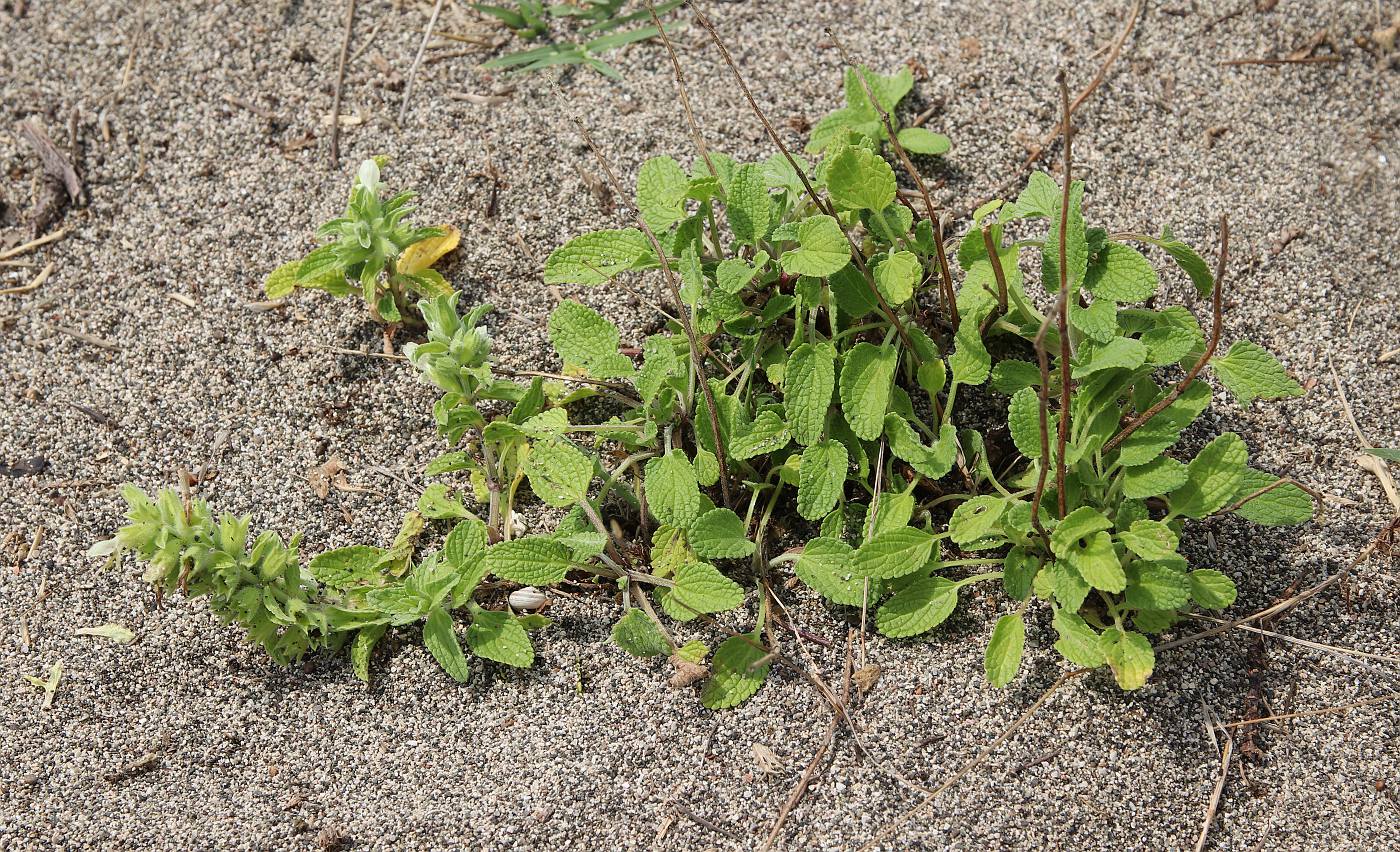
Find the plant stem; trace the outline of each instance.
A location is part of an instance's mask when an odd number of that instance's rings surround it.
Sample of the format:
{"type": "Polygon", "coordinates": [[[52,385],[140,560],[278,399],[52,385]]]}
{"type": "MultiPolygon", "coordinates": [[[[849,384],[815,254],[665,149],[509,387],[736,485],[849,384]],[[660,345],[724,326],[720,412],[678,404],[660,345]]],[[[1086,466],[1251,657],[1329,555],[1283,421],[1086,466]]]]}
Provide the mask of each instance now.
{"type": "Polygon", "coordinates": [[[1057,327],[1060,339],[1060,417],[1057,432],[1056,481],[1059,517],[1063,518],[1066,513],[1065,477],[1066,473],[1065,454],[1070,416],[1070,351],[1067,316],[1069,293],[1066,240],[1072,177],[1072,159],[1071,148],[1072,136],[1068,89],[1063,69],[1058,76],[1063,113],[1064,167],[1058,242],[1059,297],[1057,303],[1057,327]]]}

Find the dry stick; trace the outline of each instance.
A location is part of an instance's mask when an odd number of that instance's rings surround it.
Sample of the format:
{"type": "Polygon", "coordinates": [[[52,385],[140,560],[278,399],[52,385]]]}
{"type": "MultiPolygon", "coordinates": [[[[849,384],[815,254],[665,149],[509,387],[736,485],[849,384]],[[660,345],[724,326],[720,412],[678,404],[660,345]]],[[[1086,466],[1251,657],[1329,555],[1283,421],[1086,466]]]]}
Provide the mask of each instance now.
{"type": "MultiPolygon", "coordinates": [[[[665,251],[651,228],[637,211],[633,217],[650,241],[663,269],[664,278],[669,288],[671,296],[680,308],[678,314],[689,343],[691,358],[707,410],[719,470],[722,495],[725,506],[732,508],[729,478],[727,470],[726,452],[720,435],[716,404],[705,371],[699,343],[688,307],[681,295],[675,272],[671,267],[665,251]]],[[[620,182],[612,168],[581,121],[571,111],[570,116],[575,124],[618,197],[624,197],[620,182]]]]}
{"type": "Polygon", "coordinates": [[[11,258],[25,253],[38,247],[65,237],[69,232],[67,227],[53,232],[6,250],[0,253],[0,260],[11,258]]]}
{"type": "Polygon", "coordinates": [[[692,108],[685,82],[684,74],[674,47],[655,10],[652,0],[646,0],[647,10],[668,52],[672,66],[680,101],[691,133],[692,139],[712,176],[718,176],[692,108]]]}
{"type": "Polygon", "coordinates": [[[0,289],[0,295],[16,295],[31,292],[37,289],[44,284],[52,272],[55,264],[51,261],[26,285],[0,289]]]}
{"type": "MultiPolygon", "coordinates": [[[[1107,72],[1117,59],[1126,40],[1133,30],[1142,8],[1143,0],[1138,0],[1126,24],[1112,45],[1104,62],[1095,76],[1078,94],[1070,105],[1069,111],[1073,115],[1106,78],[1107,72]]],[[[957,218],[963,218],[989,200],[1000,197],[1011,188],[1019,184],[1043,156],[1048,147],[1060,132],[1058,127],[1048,132],[1015,173],[998,187],[987,197],[957,213],[957,218]]]]}
{"type": "Polygon", "coordinates": [[[1060,414],[1057,431],[1056,478],[1058,514],[1062,519],[1066,513],[1065,477],[1066,473],[1065,455],[1070,414],[1070,346],[1067,315],[1069,294],[1067,258],[1067,229],[1072,177],[1072,142],[1071,113],[1065,72],[1061,69],[1057,80],[1060,90],[1063,115],[1062,123],[1063,145],[1063,184],[1058,239],[1059,296],[1056,307],[1057,326],[1060,348],[1060,414]]]}
{"type": "Polygon", "coordinates": [[[1291,64],[1313,64],[1342,62],[1342,57],[1337,55],[1316,56],[1293,58],[1244,58],[1219,62],[1220,66],[1241,66],[1256,65],[1271,66],[1291,64]]]}
{"type": "MultiPolygon", "coordinates": [[[[720,38],[714,26],[692,0],[688,0],[688,4],[694,13],[697,21],[708,33],[730,69],[753,112],[763,125],[770,139],[783,155],[802,183],[806,193],[821,212],[837,220],[835,208],[817,193],[803,170],[779,136],[766,115],[758,105],[729,50],[720,38]]],[[[842,228],[842,232],[849,244],[853,260],[865,279],[882,312],[895,328],[900,338],[916,364],[922,360],[915,349],[904,325],[889,305],[877,286],[858,245],[848,231],[842,228]]]]}
{"type": "Polygon", "coordinates": [[[443,5],[443,0],[436,0],[431,16],[405,83],[404,93],[398,117],[399,125],[403,123],[409,104],[415,80],[431,35],[443,5]]]}
{"type": "Polygon", "coordinates": [[[998,288],[998,300],[1000,311],[1004,314],[1008,311],[1008,288],[1003,267],[1000,260],[999,251],[993,240],[990,227],[986,228],[981,228],[983,240],[998,288]]]}
{"type": "MultiPolygon", "coordinates": [[[[1246,625],[1239,625],[1236,629],[1270,637],[1285,642],[1343,657],[1349,657],[1365,660],[1372,660],[1393,664],[1400,664],[1400,657],[1386,656],[1328,644],[1276,632],[1272,630],[1246,625]]],[[[1223,619],[1194,614],[1193,618],[1218,624],[1225,623],[1223,619]]],[[[1367,667],[1374,671],[1385,671],[1376,667],[1367,667]]]]}
{"type": "MultiPolygon", "coordinates": [[[[770,849],[781,831],[792,810],[799,804],[810,784],[820,763],[824,759],[834,742],[835,735],[840,725],[840,716],[834,714],[822,743],[811,759],[782,808],[763,845],[763,849],[770,849]]],[[[851,650],[852,640],[851,631],[848,630],[844,668],[842,700],[844,704],[849,698],[852,675],[852,663],[851,650]]]]}
{"type": "Polygon", "coordinates": [[[1207,637],[1220,634],[1245,624],[1266,619],[1291,609],[1312,598],[1346,578],[1354,568],[1360,564],[1374,552],[1384,539],[1384,532],[1363,549],[1346,567],[1309,588],[1253,614],[1230,621],[1200,632],[1154,646],[1154,652],[1160,652],[1176,648],[1207,637]]]}
{"type": "Polygon", "coordinates": [[[1133,420],[1104,446],[1100,453],[1106,454],[1114,449],[1124,440],[1153,417],[1175,401],[1190,385],[1213,355],[1219,343],[1222,324],[1222,287],[1228,257],[1229,235],[1228,218],[1221,216],[1221,243],[1212,296],[1213,323],[1211,336],[1205,351],[1181,381],[1161,400],[1133,420]]]}
{"type": "MultiPolygon", "coordinates": [[[[1204,849],[1210,828],[1214,820],[1229,772],[1234,750],[1234,738],[1225,730],[1226,742],[1221,759],[1221,767],[1218,779],[1210,800],[1200,834],[1194,848],[1196,852],[1200,852],[1204,849]]],[[[1216,719],[1215,728],[1222,728],[1216,719]]]]}
{"type": "Polygon", "coordinates": [[[1279,479],[1250,493],[1228,506],[1216,511],[1213,515],[1223,515],[1235,511],[1247,503],[1252,501],[1277,488],[1287,484],[1291,484],[1306,492],[1321,503],[1324,495],[1318,490],[1304,484],[1290,477],[1280,477],[1279,479]]]}
{"type": "Polygon", "coordinates": [[[1400,693],[1392,693],[1337,706],[1263,717],[1256,719],[1229,723],[1221,725],[1221,729],[1229,729],[1266,722],[1337,714],[1362,707],[1383,703],[1400,698],[1400,693]]]}
{"type": "Polygon", "coordinates": [[[1052,553],[1050,540],[1040,519],[1040,508],[1046,487],[1050,460],[1049,428],[1048,423],[1049,400],[1048,396],[1049,382],[1048,355],[1045,346],[1045,339],[1052,313],[1047,313],[1042,322],[1033,342],[1037,357],[1040,375],[1038,423],[1039,427],[1040,447],[1039,471],[1031,508],[1032,522],[1044,543],[1047,555],[1052,553]]]}
{"type": "MultiPolygon", "coordinates": [[[[892,147],[901,164],[914,181],[925,204],[926,214],[933,227],[934,245],[941,279],[940,289],[949,313],[949,319],[954,329],[958,326],[959,320],[945,248],[941,217],[937,212],[927,187],[899,140],[892,118],[889,113],[871,89],[868,80],[852,62],[843,45],[831,29],[826,27],[826,35],[836,47],[845,64],[855,69],[867,97],[880,114],[892,147]]],[[[1003,290],[1002,307],[1005,312],[1005,294],[1003,290]]]]}
{"type": "Polygon", "coordinates": [[[949,789],[986,759],[989,754],[1006,741],[1040,709],[1063,684],[1090,671],[1082,668],[1062,674],[1039,698],[996,738],[979,751],[977,755],[965,763],[950,777],[919,804],[890,824],[862,847],[860,852],[865,852],[887,839],[906,823],[920,814],[929,807],[937,796],[949,789]]]}
{"type": "MultiPolygon", "coordinates": [[[[867,513],[868,519],[862,541],[869,542],[873,535],[875,522],[883,485],[883,476],[885,461],[886,440],[882,435],[879,447],[871,503],[867,513]]],[[[867,575],[863,580],[861,609],[860,662],[862,670],[866,665],[866,629],[870,584],[870,579],[867,575]]]]}
{"type": "Polygon", "coordinates": [[[357,0],[347,0],[344,34],[339,60],[336,83],[334,91],[331,117],[332,123],[330,146],[330,156],[332,168],[339,169],[340,110],[344,80],[356,9],[357,0]]]}

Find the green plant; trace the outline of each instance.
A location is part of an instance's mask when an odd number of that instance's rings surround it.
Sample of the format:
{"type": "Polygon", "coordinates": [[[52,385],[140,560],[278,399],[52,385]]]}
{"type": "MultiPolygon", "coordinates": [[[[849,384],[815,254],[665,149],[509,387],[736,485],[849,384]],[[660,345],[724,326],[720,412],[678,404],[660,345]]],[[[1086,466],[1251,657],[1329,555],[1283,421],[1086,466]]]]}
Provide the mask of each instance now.
{"type": "Polygon", "coordinates": [[[894,137],[906,152],[927,155],[943,155],[951,149],[951,143],[947,136],[916,126],[901,128],[894,122],[896,106],[912,91],[913,73],[906,67],[889,76],[875,74],[863,66],[846,68],[844,91],[846,106],[827,115],[813,127],[806,149],[809,154],[818,154],[834,143],[847,143],[862,137],[882,142],[890,140],[893,127],[894,137]],[[886,114],[891,118],[890,124],[884,123],[886,114]]]}
{"type": "Polygon", "coordinates": [[[360,293],[375,320],[393,325],[419,322],[412,295],[430,296],[453,292],[452,287],[431,265],[458,245],[461,233],[451,225],[431,228],[414,227],[406,222],[414,192],[402,192],[384,200],[380,171],[386,159],[379,157],[363,161],[357,170],[345,214],[322,225],[316,235],[334,240],[316,249],[302,259],[282,264],[269,275],[263,287],[268,299],[283,298],[298,288],[323,290],[337,297],[360,293]]]}
{"type": "MultiPolygon", "coordinates": [[[[312,559],[306,571],[300,566],[296,537],[286,546],[275,533],[263,532],[248,546],[250,519],[226,515],[216,521],[204,501],[183,502],[174,490],[163,490],[155,501],[133,486],[123,488],[130,523],[119,530],[113,540],[95,545],[92,554],[118,557],[127,549],[148,563],[144,578],[162,593],[181,592],[191,598],[205,598],[212,612],[224,623],[235,622],[280,665],[289,665],[313,650],[348,648],[356,676],[368,682],[370,654],[388,628],[421,623],[424,644],[445,671],[457,681],[468,680],[468,664],[456,635],[451,610],[465,609],[471,617],[465,641],[476,656],[515,666],[529,666],[534,658],[528,632],[548,625],[547,618],[485,609],[471,599],[483,576],[486,525],[468,515],[446,535],[442,550],[414,560],[415,542],[427,523],[423,511],[410,512],[390,548],[359,545],[328,551],[312,559]]],[[[427,497],[419,509],[437,507],[427,497]]]]}
{"type": "MultiPolygon", "coordinates": [[[[471,4],[473,8],[500,21],[522,40],[533,41],[551,36],[553,20],[572,19],[585,23],[579,29],[580,35],[593,37],[581,42],[554,41],[542,47],[511,53],[483,63],[483,68],[527,72],[558,65],[582,65],[612,79],[622,79],[618,72],[600,59],[598,55],[625,45],[654,38],[661,33],[656,24],[629,29],[622,29],[653,15],[651,8],[620,15],[624,0],[585,0],[575,3],[546,3],[539,0],[518,0],[509,6],[480,3],[471,4]]],[[[684,0],[670,0],[655,5],[654,14],[658,16],[678,8],[684,0]]]]}
{"type": "Polygon", "coordinates": [[[565,300],[551,314],[547,329],[562,372],[515,373],[492,365],[485,304],[461,316],[455,292],[420,302],[428,341],[404,347],[410,363],[441,392],[433,417],[449,448],[424,470],[433,478],[392,547],[339,549],[311,560],[313,583],[295,572],[295,553],[267,543],[245,554],[239,534],[217,538],[206,508],[133,498],[133,522],[116,539],[152,562],[154,580],[209,595],[215,611],[238,620],[281,661],[354,638],[357,671],[366,676],[368,651],[387,627],[423,621],[426,646],[454,678],[466,674],[449,613],[465,607],[473,620],[467,643],[480,656],[517,665],[528,663],[527,623],[472,602],[487,586],[550,585],[581,571],[617,584],[623,602],[613,641],[635,656],[669,655],[678,667],[712,667],[700,700],[711,708],[734,706],[757,691],[778,654],[777,572],[785,567],[833,605],[873,610],[878,631],[894,639],[919,635],[943,623],[972,584],[997,581],[1015,605],[996,625],[985,658],[988,679],[1005,686],[1020,668],[1028,608],[1043,601],[1063,655],[1080,666],[1110,666],[1123,689],[1141,687],[1154,666],[1148,635],[1169,628],[1188,607],[1223,608],[1234,600],[1234,584],[1219,570],[1191,568],[1177,550],[1185,521],[1229,512],[1261,524],[1301,523],[1314,511],[1309,491],[1250,466],[1241,439],[1226,432],[1185,463],[1167,454],[1211,400],[1206,368],[1242,403],[1302,393],[1272,355],[1243,340],[1219,355],[1221,278],[1166,228],[1158,238],[1085,226],[1082,182],[1062,186],[1038,172],[1015,201],[980,207],[955,253],[961,280],[955,288],[939,230],[901,200],[893,168],[879,152],[894,126],[890,111],[908,89],[865,77],[862,87],[881,92],[883,136],[844,124],[812,164],[786,151],[749,164],[708,151],[690,172],[669,156],[649,159],[637,175],[636,226],[580,234],[549,255],[545,284],[601,285],[632,273],[658,270],[671,294],[662,329],[641,341],[639,362],[624,353],[619,328],[579,301],[565,300]],[[1210,337],[1185,307],[1143,307],[1158,297],[1158,273],[1132,243],[1156,247],[1172,259],[1215,308],[1210,337]],[[676,636],[700,619],[742,606],[749,596],[735,576],[758,580],[752,627],[710,648],[702,639],[676,636]],[[526,489],[564,517],[552,531],[527,533],[516,526],[512,507],[526,489]],[[964,412],[971,395],[1005,400],[1011,444],[988,442],[996,424],[964,412]],[[429,521],[453,521],[441,554],[413,561],[414,543],[429,521]],[[1038,260],[1049,311],[1042,313],[1023,282],[1021,253],[1038,260]],[[781,525],[804,544],[773,556],[781,525]],[[1007,238],[1042,218],[1050,224],[1044,237],[1007,238]],[[482,521],[466,505],[486,506],[482,521]]]}

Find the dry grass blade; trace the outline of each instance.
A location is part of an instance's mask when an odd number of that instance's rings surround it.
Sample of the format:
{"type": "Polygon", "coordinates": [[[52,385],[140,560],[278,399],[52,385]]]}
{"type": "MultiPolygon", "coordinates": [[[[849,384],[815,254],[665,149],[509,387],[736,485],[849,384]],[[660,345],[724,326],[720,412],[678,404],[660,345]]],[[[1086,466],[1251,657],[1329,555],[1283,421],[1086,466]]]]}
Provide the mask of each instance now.
{"type": "MultiPolygon", "coordinates": [[[[770,849],[781,832],[791,812],[800,802],[811,783],[820,764],[829,752],[841,723],[841,718],[839,714],[834,713],[821,744],[809,762],[780,811],[778,816],[763,845],[763,849],[770,849]]],[[[852,654],[852,636],[849,630],[846,645],[842,693],[842,703],[849,701],[853,667],[852,654]]]]}
{"type": "Polygon", "coordinates": [[[424,32],[423,37],[410,69],[405,83],[404,92],[398,117],[398,121],[401,125],[405,118],[418,72],[431,35],[436,24],[443,5],[443,0],[436,0],[427,26],[424,32]]]}
{"type": "Polygon", "coordinates": [[[54,269],[54,263],[50,262],[27,284],[9,288],[0,289],[0,295],[17,295],[31,292],[37,289],[45,283],[54,269]]]}
{"type": "Polygon", "coordinates": [[[1196,852],[1203,850],[1208,837],[1209,831],[1217,812],[1234,754],[1234,738],[1215,718],[1214,713],[1210,713],[1213,727],[1225,734],[1226,740],[1221,759],[1221,766],[1217,782],[1210,799],[1199,837],[1194,848],[1196,852]]]}
{"type": "Polygon", "coordinates": [[[53,232],[0,252],[0,261],[15,257],[47,244],[61,239],[69,234],[69,230],[65,228],[53,232]]]}
{"type": "Polygon", "coordinates": [[[345,74],[356,12],[357,0],[347,0],[346,6],[344,34],[339,57],[337,74],[330,117],[331,121],[330,156],[332,169],[339,168],[339,142],[341,122],[340,113],[345,74]]]}
{"type": "Polygon", "coordinates": [[[1355,709],[1389,702],[1400,698],[1400,692],[1384,695],[1332,707],[1269,716],[1221,725],[1221,729],[1231,729],[1266,722],[1331,715],[1342,713],[1355,709]]]}

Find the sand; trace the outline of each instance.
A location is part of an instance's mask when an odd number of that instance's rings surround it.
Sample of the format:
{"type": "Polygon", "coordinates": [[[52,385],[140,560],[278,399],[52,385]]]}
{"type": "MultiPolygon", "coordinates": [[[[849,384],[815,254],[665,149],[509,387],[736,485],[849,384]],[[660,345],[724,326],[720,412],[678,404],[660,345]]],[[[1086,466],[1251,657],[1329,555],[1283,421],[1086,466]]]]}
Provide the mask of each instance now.
{"type": "MultiPolygon", "coordinates": [[[[25,240],[41,171],[15,124],[36,117],[63,148],[74,108],[90,204],[65,215],[68,237],[27,258],[55,266],[37,290],[0,297],[0,462],[44,458],[42,472],[0,478],[0,534],[41,543],[17,569],[13,539],[0,565],[0,848],[213,848],[746,849],[758,847],[827,727],[829,712],[804,683],[778,672],[751,702],[727,713],[702,710],[693,691],[669,689],[665,663],[630,660],[606,640],[617,606],[604,595],[557,595],[530,671],[474,663],[473,682],[454,685],[410,635],[378,654],[369,688],[338,658],[280,671],[197,604],[156,602],[131,561],[109,571],[83,553],[120,523],[119,482],[159,488],[181,467],[209,466],[208,499],[271,530],[305,532],[305,550],[388,540],[422,486],[421,465],[441,450],[429,416],[433,395],[405,363],[338,354],[323,347],[378,349],[378,331],[359,310],[320,294],[298,294],[277,310],[253,310],[266,271],[310,248],[312,228],[335,211],[360,157],[391,154],[390,184],[422,190],[421,221],[458,223],[467,237],[445,272],[469,304],[490,300],[497,355],[511,366],[551,365],[542,324],[559,297],[577,297],[607,313],[635,343],[652,311],[625,289],[548,289],[538,282],[544,256],[569,235],[621,221],[592,197],[578,170],[598,171],[562,113],[551,75],[491,78],[475,67],[491,54],[462,44],[430,50],[403,127],[394,120],[429,4],[361,2],[343,112],[361,120],[343,131],[339,169],[328,164],[328,115],[342,24],[339,3],[10,2],[0,5],[0,192],[8,203],[0,249],[25,240]],[[305,471],[334,455],[367,491],[316,497],[305,471]],[[51,709],[24,679],[59,662],[65,670],[51,709]],[[112,621],[138,634],[131,646],[73,633],[112,621]],[[491,107],[448,97],[506,90],[507,100],[491,107]],[[769,773],[752,756],[761,744],[780,758],[769,773]],[[494,167],[500,177],[495,217],[488,213],[494,167]]],[[[1217,216],[1228,213],[1234,237],[1225,343],[1244,336],[1277,351],[1308,394],[1243,410],[1223,398],[1190,433],[1194,445],[1230,429],[1247,438],[1254,463],[1332,494],[1325,514],[1307,527],[1276,532],[1229,520],[1186,537],[1190,557],[1240,581],[1235,616],[1266,606],[1299,577],[1309,584],[1343,568],[1395,514],[1375,478],[1353,462],[1358,445],[1328,368],[1332,365],[1371,443],[1400,446],[1397,73],[1357,43],[1377,25],[1372,2],[1188,3],[1150,4],[1102,87],[1079,112],[1076,149],[1091,218],[1119,230],[1172,227],[1214,257],[1217,216]],[[1334,64],[1222,67],[1224,58],[1285,55],[1325,29],[1343,60],[1334,64]]],[[[1250,636],[1238,631],[1163,655],[1149,687],[1125,696],[1102,673],[1079,679],[883,848],[1183,849],[1195,844],[1221,762],[1202,707],[1231,722],[1241,717],[1250,636]]],[[[1064,63],[1077,86],[1090,80],[1128,12],[1128,2],[993,4],[883,0],[865,3],[708,3],[759,98],[792,144],[840,99],[839,56],[823,42],[830,25],[854,54],[885,72],[910,59],[924,67],[904,117],[936,107],[929,126],[953,137],[954,152],[928,169],[946,203],[964,203],[998,185],[1054,121],[1054,69],[1064,63]]],[[[781,837],[784,849],[853,849],[921,800],[892,774],[933,787],[1004,729],[1063,671],[1046,618],[1033,618],[1023,674],[1005,691],[984,685],[980,654],[1003,600],[976,595],[929,638],[869,643],[884,676],[857,708],[867,754],[843,734],[781,837]]],[[[1296,720],[1262,734],[1268,757],[1227,781],[1207,846],[1213,849],[1384,849],[1400,834],[1397,703],[1296,720]]],[[[1396,692],[1399,585],[1393,563],[1376,560],[1276,624],[1279,633],[1386,657],[1378,661],[1272,641],[1265,691],[1275,713],[1324,708],[1396,692]]],[[[627,180],[649,155],[693,156],[662,48],[644,44],[610,55],[624,82],[573,72],[561,86],[627,180]]],[[[675,35],[710,146],[746,158],[772,152],[701,30],[687,23],[675,35]]],[[[788,600],[803,628],[840,644],[848,619],[798,590],[788,600]]],[[[39,267],[0,267],[0,288],[25,285],[39,267]]],[[[839,671],[840,651],[812,646],[825,673],[839,671]]]]}

